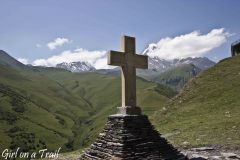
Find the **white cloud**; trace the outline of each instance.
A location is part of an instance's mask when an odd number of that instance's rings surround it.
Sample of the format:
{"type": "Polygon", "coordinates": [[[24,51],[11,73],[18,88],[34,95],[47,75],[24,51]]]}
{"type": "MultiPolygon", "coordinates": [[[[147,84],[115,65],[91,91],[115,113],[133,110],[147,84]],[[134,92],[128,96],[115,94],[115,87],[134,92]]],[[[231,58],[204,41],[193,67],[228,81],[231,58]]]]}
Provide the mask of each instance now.
{"type": "Polygon", "coordinates": [[[210,31],[210,32],[206,34],[202,34],[198,31],[196,31],[183,35],[177,36],[173,38],[167,37],[162,39],[156,44],[150,44],[150,46],[153,46],[157,48],[151,50],[148,54],[148,55],[152,57],[156,56],[160,58],[167,59],[181,58],[192,57],[196,57],[203,56],[213,49],[218,47],[222,45],[227,39],[227,37],[231,36],[231,34],[225,31],[223,27],[219,29],[214,29],[210,31]]]}
{"type": "Polygon", "coordinates": [[[28,64],[28,59],[22,58],[18,58],[17,60],[22,63],[24,64],[28,64]]]}
{"type": "Polygon", "coordinates": [[[65,38],[56,38],[55,40],[48,43],[47,46],[50,50],[53,50],[57,48],[55,47],[62,46],[64,44],[68,43],[71,41],[69,39],[65,38]]]}
{"type": "Polygon", "coordinates": [[[45,59],[38,59],[33,62],[33,65],[42,66],[55,66],[60,63],[65,62],[69,63],[70,62],[84,61],[88,62],[92,65],[97,69],[105,69],[112,68],[111,66],[107,65],[107,60],[106,51],[91,51],[84,49],[80,48],[73,51],[67,50],[69,51],[65,51],[58,55],[55,55],[49,58],[45,59]]]}

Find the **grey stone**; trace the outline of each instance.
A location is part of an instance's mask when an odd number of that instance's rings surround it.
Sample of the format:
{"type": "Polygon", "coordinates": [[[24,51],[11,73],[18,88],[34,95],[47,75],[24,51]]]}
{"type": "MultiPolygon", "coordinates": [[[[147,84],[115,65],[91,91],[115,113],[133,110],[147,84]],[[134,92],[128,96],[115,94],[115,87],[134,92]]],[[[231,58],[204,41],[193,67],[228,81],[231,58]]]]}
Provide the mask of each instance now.
{"type": "Polygon", "coordinates": [[[208,157],[203,155],[197,154],[193,154],[191,160],[208,160],[208,157]]]}
{"type": "Polygon", "coordinates": [[[193,151],[207,151],[214,150],[214,148],[210,147],[200,147],[198,148],[192,148],[193,151]]]}
{"type": "Polygon", "coordinates": [[[226,158],[229,158],[240,159],[240,156],[234,153],[227,153],[221,152],[221,155],[226,158]]]}

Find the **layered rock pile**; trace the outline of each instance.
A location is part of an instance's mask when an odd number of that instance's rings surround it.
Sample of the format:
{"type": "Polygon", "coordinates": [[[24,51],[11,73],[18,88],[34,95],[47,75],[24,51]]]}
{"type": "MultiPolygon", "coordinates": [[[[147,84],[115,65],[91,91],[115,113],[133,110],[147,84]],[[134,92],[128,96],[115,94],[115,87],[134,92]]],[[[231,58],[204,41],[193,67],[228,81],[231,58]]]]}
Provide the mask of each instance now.
{"type": "Polygon", "coordinates": [[[186,160],[187,158],[176,149],[163,138],[160,135],[153,127],[148,119],[146,115],[130,115],[116,114],[108,117],[108,120],[103,131],[99,135],[96,141],[92,144],[90,148],[86,150],[84,154],[80,158],[80,160],[94,160],[101,159],[108,160],[112,159],[130,160],[134,159],[155,160],[186,160]]]}

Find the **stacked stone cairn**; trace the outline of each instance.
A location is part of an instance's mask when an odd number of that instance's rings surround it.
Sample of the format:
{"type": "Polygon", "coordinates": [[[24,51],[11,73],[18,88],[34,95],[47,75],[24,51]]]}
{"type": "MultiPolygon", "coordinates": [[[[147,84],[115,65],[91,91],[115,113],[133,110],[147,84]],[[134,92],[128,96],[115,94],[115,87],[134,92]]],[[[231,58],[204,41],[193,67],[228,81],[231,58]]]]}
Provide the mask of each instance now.
{"type": "Polygon", "coordinates": [[[163,138],[154,128],[149,121],[147,116],[143,115],[130,115],[116,114],[108,117],[108,120],[103,131],[99,135],[97,139],[84,153],[80,158],[80,160],[187,160],[188,158],[183,155],[163,138]]]}

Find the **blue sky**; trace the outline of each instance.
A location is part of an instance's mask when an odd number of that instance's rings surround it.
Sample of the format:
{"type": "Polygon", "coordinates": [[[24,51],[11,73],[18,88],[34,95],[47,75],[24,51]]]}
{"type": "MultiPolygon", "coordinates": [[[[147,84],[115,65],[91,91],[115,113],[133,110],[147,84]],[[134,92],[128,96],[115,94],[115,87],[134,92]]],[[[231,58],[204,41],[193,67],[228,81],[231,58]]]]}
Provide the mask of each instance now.
{"type": "Polygon", "coordinates": [[[30,64],[37,59],[46,59],[55,55],[66,54],[74,54],[76,49],[81,49],[90,55],[92,50],[96,54],[112,49],[119,50],[120,36],[124,34],[136,37],[137,41],[137,51],[140,52],[150,43],[156,43],[162,39],[169,37],[173,39],[182,35],[186,35],[194,31],[198,31],[200,35],[205,35],[209,33],[214,29],[224,28],[224,33],[228,33],[224,42],[220,44],[202,55],[206,56],[216,61],[225,57],[230,56],[230,46],[232,42],[240,38],[240,16],[239,12],[240,0],[197,0],[130,0],[84,0],[41,0],[37,1],[29,0],[0,0],[0,49],[7,51],[9,54],[17,58],[26,58],[30,64]],[[46,45],[57,38],[66,38],[68,41],[62,45],[56,46],[56,49],[51,49],[46,45]]]}

